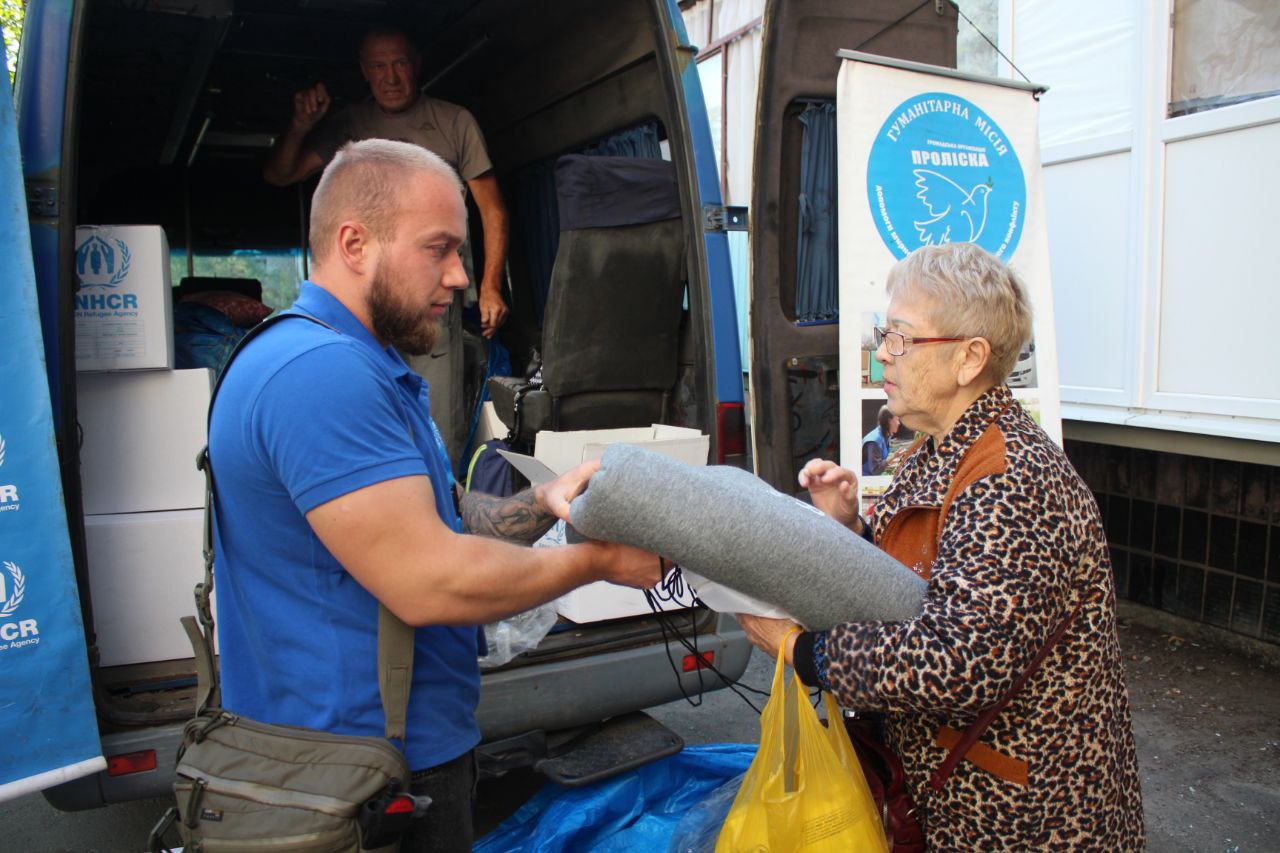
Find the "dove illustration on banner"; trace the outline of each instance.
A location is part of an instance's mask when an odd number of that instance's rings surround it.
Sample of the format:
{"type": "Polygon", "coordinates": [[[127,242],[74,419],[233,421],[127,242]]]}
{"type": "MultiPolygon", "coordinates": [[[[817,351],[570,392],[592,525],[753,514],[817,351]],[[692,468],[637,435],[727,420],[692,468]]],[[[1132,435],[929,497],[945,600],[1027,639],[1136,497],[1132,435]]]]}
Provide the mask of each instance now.
{"type": "Polygon", "coordinates": [[[916,194],[928,211],[929,219],[913,222],[923,245],[939,245],[951,242],[977,242],[985,227],[991,186],[981,183],[968,190],[940,173],[931,170],[917,169],[913,173],[916,177],[915,185],[920,189],[916,194]]]}

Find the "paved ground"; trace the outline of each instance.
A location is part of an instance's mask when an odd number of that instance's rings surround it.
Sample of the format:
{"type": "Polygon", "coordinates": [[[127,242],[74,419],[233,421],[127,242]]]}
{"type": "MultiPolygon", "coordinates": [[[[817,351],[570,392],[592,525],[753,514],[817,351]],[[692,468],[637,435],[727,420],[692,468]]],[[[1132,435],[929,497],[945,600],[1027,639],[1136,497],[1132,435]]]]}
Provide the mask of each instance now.
{"type": "MultiPolygon", "coordinates": [[[[1150,850],[1160,852],[1248,853],[1280,850],[1280,664],[1280,652],[1272,651],[1270,663],[1259,661],[1225,645],[1203,639],[1178,623],[1165,621],[1161,630],[1124,621],[1121,626],[1143,781],[1150,850]]],[[[67,815],[54,811],[37,795],[0,806],[0,850],[62,853],[138,853],[148,829],[168,803],[156,800],[67,815]]],[[[653,710],[653,714],[693,743],[758,740],[758,722],[753,711],[726,690],[706,696],[700,709],[678,702],[653,710]]],[[[487,828],[496,824],[542,783],[535,776],[515,775],[481,787],[480,823],[487,828]]],[[[772,675],[772,664],[757,652],[743,680],[747,684],[767,689],[772,675]]]]}
{"type": "MultiPolygon", "coordinates": [[[[1268,663],[1209,640],[1180,635],[1184,621],[1166,619],[1163,631],[1122,618],[1120,634],[1126,664],[1142,778],[1149,849],[1158,853],[1235,853],[1280,851],[1280,665],[1280,650],[1276,650],[1268,663]]],[[[688,743],[758,742],[758,720],[744,702],[726,690],[705,696],[702,708],[692,709],[682,701],[649,712],[682,735],[688,743]]],[[[773,674],[772,661],[756,652],[742,682],[767,690],[773,674]]],[[[508,806],[497,796],[490,801],[486,826],[498,821],[508,806]]],[[[530,795],[539,783],[524,779],[525,789],[530,795]]],[[[1134,615],[1144,621],[1157,614],[1149,612],[1134,615]]]]}
{"type": "Polygon", "coordinates": [[[1280,670],[1207,642],[1132,624],[1122,624],[1121,637],[1126,661],[1143,786],[1149,847],[1154,851],[1280,851],[1280,670]]]}

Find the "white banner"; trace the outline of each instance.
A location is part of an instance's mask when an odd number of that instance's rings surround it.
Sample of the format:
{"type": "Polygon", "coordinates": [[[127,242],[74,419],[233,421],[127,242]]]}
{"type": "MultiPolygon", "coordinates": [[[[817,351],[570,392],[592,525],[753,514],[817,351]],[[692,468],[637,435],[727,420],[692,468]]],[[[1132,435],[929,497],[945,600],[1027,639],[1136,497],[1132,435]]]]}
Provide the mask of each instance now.
{"type": "MultiPolygon", "coordinates": [[[[841,464],[859,472],[865,512],[888,484],[896,459],[879,475],[862,476],[862,438],[877,427],[877,414],[886,401],[880,367],[873,354],[872,326],[884,324],[886,275],[894,263],[922,245],[974,241],[1010,265],[1027,287],[1035,315],[1033,343],[1020,357],[1009,382],[1017,398],[1055,441],[1061,442],[1060,404],[1038,126],[1039,104],[1030,91],[845,58],[839,71],[837,97],[838,184],[839,188],[840,352],[860,352],[857,375],[845,364],[840,387],[841,464]]],[[[914,437],[903,427],[891,442],[891,454],[907,446],[914,437]]]]}

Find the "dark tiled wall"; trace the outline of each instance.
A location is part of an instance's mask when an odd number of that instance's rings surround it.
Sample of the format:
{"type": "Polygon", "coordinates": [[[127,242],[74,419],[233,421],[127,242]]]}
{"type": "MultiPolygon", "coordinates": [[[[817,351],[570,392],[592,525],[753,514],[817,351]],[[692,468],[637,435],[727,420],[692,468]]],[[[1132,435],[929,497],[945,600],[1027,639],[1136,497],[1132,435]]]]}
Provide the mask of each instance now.
{"type": "Polygon", "coordinates": [[[1280,643],[1280,468],[1276,467],[1067,440],[1066,452],[1097,498],[1111,548],[1118,596],[1273,643],[1280,643]]]}

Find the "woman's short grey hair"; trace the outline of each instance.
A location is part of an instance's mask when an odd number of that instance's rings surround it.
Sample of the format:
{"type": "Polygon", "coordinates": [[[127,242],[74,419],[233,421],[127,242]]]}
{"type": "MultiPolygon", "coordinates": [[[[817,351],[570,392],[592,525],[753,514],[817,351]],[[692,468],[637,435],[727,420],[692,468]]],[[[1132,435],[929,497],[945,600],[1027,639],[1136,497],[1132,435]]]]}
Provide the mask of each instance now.
{"type": "Polygon", "coordinates": [[[382,139],[370,139],[344,144],[325,169],[313,195],[309,236],[311,250],[316,262],[323,262],[332,248],[338,230],[343,222],[356,221],[365,226],[376,240],[383,242],[394,240],[400,208],[400,193],[415,172],[425,172],[440,176],[461,195],[464,188],[457,172],[439,156],[416,144],[382,139]]]}
{"type": "Polygon", "coordinates": [[[997,382],[1003,382],[1013,369],[1020,351],[1032,338],[1032,310],[1024,286],[1008,266],[980,247],[971,243],[949,243],[922,247],[895,264],[888,274],[886,289],[890,297],[905,295],[930,299],[934,305],[934,316],[930,317],[940,336],[983,337],[991,344],[991,355],[987,373],[997,382]]]}

